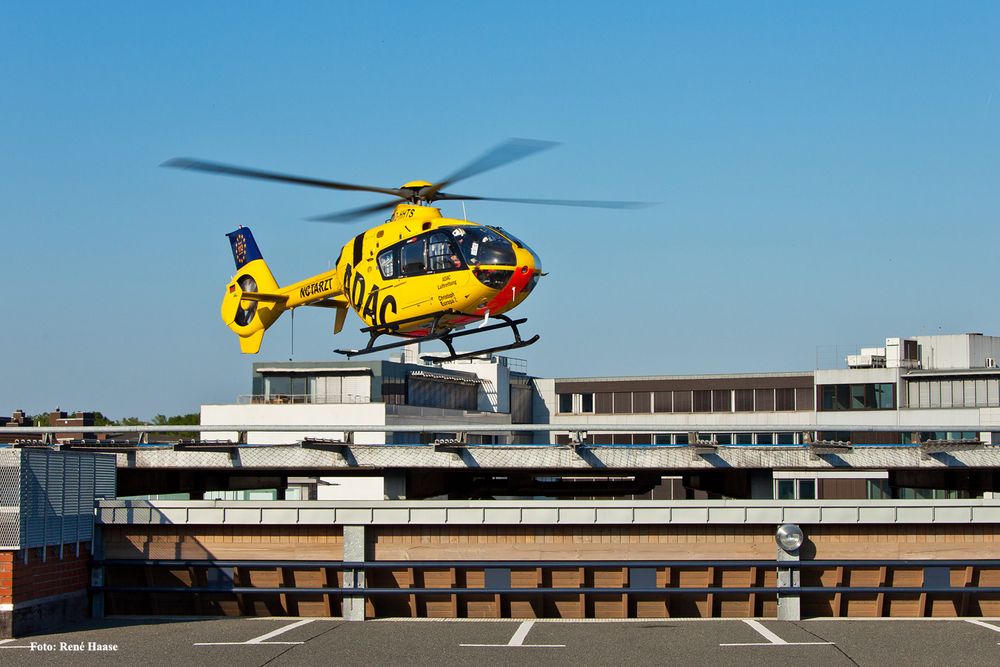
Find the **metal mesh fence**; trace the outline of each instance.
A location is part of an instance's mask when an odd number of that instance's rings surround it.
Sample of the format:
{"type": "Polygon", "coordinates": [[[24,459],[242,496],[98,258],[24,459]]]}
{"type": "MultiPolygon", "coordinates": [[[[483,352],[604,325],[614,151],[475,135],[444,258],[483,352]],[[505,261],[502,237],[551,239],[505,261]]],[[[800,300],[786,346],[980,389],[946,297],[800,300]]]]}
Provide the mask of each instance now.
{"type": "Polygon", "coordinates": [[[77,543],[91,540],[93,536],[94,498],[113,498],[115,494],[115,458],[107,455],[47,450],[0,450],[0,548],[28,548],[77,543]]]}
{"type": "Polygon", "coordinates": [[[17,547],[20,541],[20,471],[21,453],[16,449],[0,450],[0,548],[9,547],[17,547]]]}

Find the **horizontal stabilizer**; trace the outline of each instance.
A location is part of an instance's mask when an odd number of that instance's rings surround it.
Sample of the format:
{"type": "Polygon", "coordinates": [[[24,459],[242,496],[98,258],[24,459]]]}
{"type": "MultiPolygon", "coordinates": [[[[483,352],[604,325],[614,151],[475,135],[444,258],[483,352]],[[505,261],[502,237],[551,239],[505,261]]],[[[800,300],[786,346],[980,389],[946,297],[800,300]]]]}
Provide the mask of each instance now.
{"type": "Polygon", "coordinates": [[[288,295],[283,295],[258,292],[242,292],[240,296],[241,300],[278,303],[285,303],[288,299],[288,295]]]}

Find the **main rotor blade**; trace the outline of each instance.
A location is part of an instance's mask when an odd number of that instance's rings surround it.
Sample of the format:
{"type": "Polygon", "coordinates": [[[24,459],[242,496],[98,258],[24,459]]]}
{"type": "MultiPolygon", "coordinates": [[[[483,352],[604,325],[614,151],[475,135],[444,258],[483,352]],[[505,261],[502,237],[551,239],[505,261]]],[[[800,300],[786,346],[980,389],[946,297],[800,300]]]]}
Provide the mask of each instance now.
{"type": "Polygon", "coordinates": [[[275,181],[309,186],[340,190],[373,192],[407,199],[408,194],[398,188],[383,188],[375,186],[359,185],[338,182],[277,173],[187,158],[173,158],[161,164],[161,166],[182,169],[250,178],[275,181]]]}
{"type": "Polygon", "coordinates": [[[654,206],[656,203],[648,202],[620,201],[586,200],[533,199],[529,198],[506,198],[458,195],[443,193],[438,193],[436,199],[441,200],[493,201],[498,202],[561,206],[586,207],[616,209],[636,209],[654,206]]]}
{"type": "Polygon", "coordinates": [[[440,190],[457,182],[524,158],[546,149],[556,146],[557,142],[527,139],[512,138],[487,152],[475,160],[469,163],[441,181],[421,190],[420,195],[429,201],[433,200],[440,190]]]}
{"type": "Polygon", "coordinates": [[[400,203],[391,201],[331,214],[308,218],[309,221],[330,222],[351,222],[371,214],[384,210],[392,209],[400,203]]]}

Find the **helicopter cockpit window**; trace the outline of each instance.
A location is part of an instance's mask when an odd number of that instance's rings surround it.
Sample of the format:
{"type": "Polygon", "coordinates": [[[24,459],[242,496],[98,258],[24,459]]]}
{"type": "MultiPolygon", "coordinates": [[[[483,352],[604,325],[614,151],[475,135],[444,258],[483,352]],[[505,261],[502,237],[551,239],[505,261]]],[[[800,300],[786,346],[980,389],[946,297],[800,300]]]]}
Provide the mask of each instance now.
{"type": "Polygon", "coordinates": [[[462,267],[462,262],[456,248],[447,234],[440,232],[436,232],[428,237],[428,261],[431,272],[439,272],[456,270],[462,267]]]}
{"type": "Polygon", "coordinates": [[[461,248],[467,262],[470,266],[483,265],[514,265],[516,261],[516,256],[511,242],[498,233],[488,228],[476,227],[465,227],[463,236],[458,237],[461,248]]]}
{"type": "Polygon", "coordinates": [[[384,279],[394,278],[396,274],[395,269],[395,261],[393,249],[389,249],[379,254],[377,258],[380,272],[384,279]]]}
{"type": "Polygon", "coordinates": [[[426,245],[423,239],[417,239],[402,246],[401,251],[402,274],[407,275],[417,275],[425,273],[427,269],[426,255],[425,253],[426,245]]]}

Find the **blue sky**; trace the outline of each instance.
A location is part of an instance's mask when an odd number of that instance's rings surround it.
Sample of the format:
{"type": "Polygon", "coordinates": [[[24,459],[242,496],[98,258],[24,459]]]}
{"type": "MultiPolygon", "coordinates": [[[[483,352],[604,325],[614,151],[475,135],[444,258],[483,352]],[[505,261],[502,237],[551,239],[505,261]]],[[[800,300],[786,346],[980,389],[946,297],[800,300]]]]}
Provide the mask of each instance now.
{"type": "MultiPolygon", "coordinates": [[[[267,334],[261,356],[245,357],[218,315],[218,304],[233,269],[225,232],[249,225],[280,283],[326,269],[344,242],[366,226],[309,223],[302,218],[375,202],[375,197],[157,169],[169,157],[189,156],[333,179],[390,186],[442,177],[508,136],[562,141],[562,147],[462,183],[462,193],[523,197],[626,199],[661,202],[638,212],[477,203],[467,206],[470,219],[508,228],[536,249],[550,274],[520,310],[543,340],[519,352],[535,374],[548,376],[729,372],[813,369],[818,345],[876,345],[886,336],[969,331],[1000,334],[995,294],[1000,202],[1000,4],[984,3],[601,3],[0,3],[0,218],[5,244],[0,269],[6,304],[0,323],[0,410],[95,409],[114,417],[195,411],[204,402],[229,402],[249,389],[251,361],[288,359],[291,339],[287,315],[267,334]]],[[[363,344],[354,318],[348,334],[332,337],[332,312],[303,308],[295,317],[295,359],[334,359],[333,348],[363,344]]]]}

